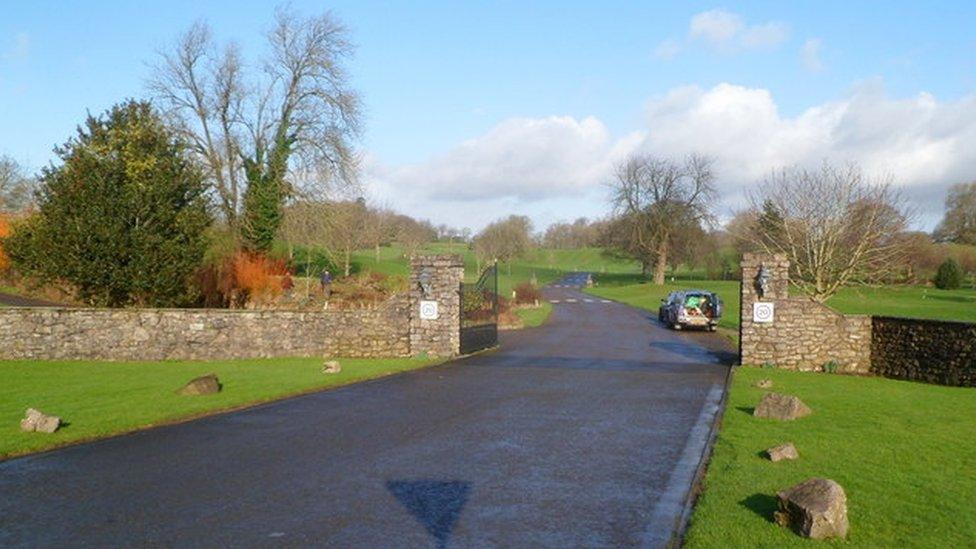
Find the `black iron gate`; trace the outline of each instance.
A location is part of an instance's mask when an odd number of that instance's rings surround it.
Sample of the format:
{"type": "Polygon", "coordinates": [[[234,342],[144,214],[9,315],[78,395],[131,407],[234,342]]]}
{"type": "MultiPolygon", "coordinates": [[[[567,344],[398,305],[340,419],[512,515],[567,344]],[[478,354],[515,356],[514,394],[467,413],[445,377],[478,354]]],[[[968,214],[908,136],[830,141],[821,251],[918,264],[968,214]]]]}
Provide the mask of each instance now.
{"type": "Polygon", "coordinates": [[[461,305],[460,334],[460,354],[468,354],[481,350],[496,346],[498,341],[498,315],[499,311],[498,294],[498,280],[497,263],[487,268],[476,283],[462,283],[460,290],[461,305]]]}

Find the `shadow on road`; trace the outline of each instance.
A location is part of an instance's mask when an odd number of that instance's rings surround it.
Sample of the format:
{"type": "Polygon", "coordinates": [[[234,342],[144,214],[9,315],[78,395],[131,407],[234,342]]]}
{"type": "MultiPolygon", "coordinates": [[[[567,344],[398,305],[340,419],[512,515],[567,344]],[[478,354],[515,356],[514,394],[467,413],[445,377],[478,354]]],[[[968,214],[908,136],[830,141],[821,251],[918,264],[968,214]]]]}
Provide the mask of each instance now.
{"type": "Polygon", "coordinates": [[[386,487],[400,503],[417,519],[430,535],[436,539],[438,547],[446,547],[450,536],[468,499],[470,491],[470,483],[458,481],[411,480],[387,481],[386,487]]]}

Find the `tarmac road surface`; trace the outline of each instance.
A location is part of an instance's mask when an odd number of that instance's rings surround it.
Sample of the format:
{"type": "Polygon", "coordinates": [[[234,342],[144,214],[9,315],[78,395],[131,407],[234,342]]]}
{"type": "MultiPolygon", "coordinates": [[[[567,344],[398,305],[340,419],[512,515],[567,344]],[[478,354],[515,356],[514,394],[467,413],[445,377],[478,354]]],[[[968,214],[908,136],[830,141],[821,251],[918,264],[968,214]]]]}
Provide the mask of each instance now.
{"type": "Polygon", "coordinates": [[[721,397],[731,352],[720,336],[704,332],[674,333],[658,325],[654,314],[580,293],[586,275],[574,275],[545,290],[546,298],[557,302],[550,322],[542,328],[503,333],[501,349],[435,367],[190,422],[0,463],[0,546],[289,546],[386,547],[665,546],[675,527],[721,397]]]}

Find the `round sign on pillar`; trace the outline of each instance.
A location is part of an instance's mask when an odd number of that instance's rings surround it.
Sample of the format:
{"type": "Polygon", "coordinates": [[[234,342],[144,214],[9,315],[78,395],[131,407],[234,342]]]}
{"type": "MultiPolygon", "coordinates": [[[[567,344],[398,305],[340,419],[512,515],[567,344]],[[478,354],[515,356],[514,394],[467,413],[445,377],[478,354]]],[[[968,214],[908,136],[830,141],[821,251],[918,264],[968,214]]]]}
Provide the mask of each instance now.
{"type": "Polygon", "coordinates": [[[425,300],[420,302],[420,320],[435,320],[439,318],[439,309],[437,301],[425,300]]]}
{"type": "Polygon", "coordinates": [[[774,303],[770,302],[755,302],[753,306],[753,321],[756,323],[772,323],[774,320],[774,316],[775,310],[774,303]]]}

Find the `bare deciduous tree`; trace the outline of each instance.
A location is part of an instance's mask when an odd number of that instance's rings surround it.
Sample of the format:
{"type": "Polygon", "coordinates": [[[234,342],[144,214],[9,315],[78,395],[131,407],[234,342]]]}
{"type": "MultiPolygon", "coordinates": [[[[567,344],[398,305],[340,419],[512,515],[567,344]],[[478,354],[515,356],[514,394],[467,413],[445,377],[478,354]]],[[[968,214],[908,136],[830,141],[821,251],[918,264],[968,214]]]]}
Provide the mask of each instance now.
{"type": "Polygon", "coordinates": [[[952,242],[960,244],[976,245],[976,181],[966,184],[957,184],[951,187],[945,202],[946,211],[943,219],[935,231],[934,235],[937,240],[945,242],[952,242]]]}
{"type": "Polygon", "coordinates": [[[164,52],[148,85],[160,105],[171,115],[208,172],[217,204],[229,226],[238,227],[244,194],[249,183],[272,180],[284,186],[288,170],[314,171],[319,176],[308,180],[324,184],[354,184],[359,161],[351,143],[360,132],[360,99],[350,87],[344,64],[353,51],[344,26],[329,13],[305,19],[284,8],[277,9],[274,26],[268,35],[269,53],[257,74],[250,73],[234,43],[218,50],[206,23],[197,23],[179,37],[173,50],[164,52]]]}
{"type": "Polygon", "coordinates": [[[653,280],[655,284],[664,285],[665,273],[675,240],[686,231],[711,222],[711,200],[715,194],[714,185],[715,176],[710,159],[694,153],[681,162],[636,153],[618,165],[611,183],[612,199],[617,218],[612,231],[612,240],[618,248],[640,261],[645,275],[653,268],[653,280]]]}
{"type": "Polygon", "coordinates": [[[844,285],[852,283],[868,283],[882,280],[897,268],[904,253],[904,239],[899,237],[908,224],[910,213],[899,193],[893,188],[889,177],[869,179],[855,163],[838,167],[825,163],[817,170],[786,168],[773,173],[749,195],[757,222],[745,233],[736,236],[750,241],[758,248],[771,253],[785,254],[791,263],[791,281],[814,300],[822,302],[832,296],[844,285]]]}
{"type": "Polygon", "coordinates": [[[511,274],[511,260],[521,256],[532,247],[532,224],[528,217],[512,215],[507,218],[492,223],[485,227],[473,240],[473,247],[478,263],[479,271],[482,262],[497,261],[506,262],[511,274]]]}
{"type": "Polygon", "coordinates": [[[0,212],[11,212],[20,211],[32,204],[35,180],[26,174],[25,170],[14,160],[7,156],[0,156],[0,212]]]}
{"type": "Polygon", "coordinates": [[[363,225],[363,229],[364,233],[363,237],[364,241],[374,249],[374,261],[379,264],[381,250],[381,246],[392,241],[394,236],[394,218],[396,214],[387,207],[375,207],[369,209],[366,213],[363,225]]]}

